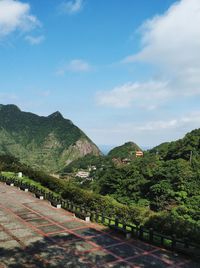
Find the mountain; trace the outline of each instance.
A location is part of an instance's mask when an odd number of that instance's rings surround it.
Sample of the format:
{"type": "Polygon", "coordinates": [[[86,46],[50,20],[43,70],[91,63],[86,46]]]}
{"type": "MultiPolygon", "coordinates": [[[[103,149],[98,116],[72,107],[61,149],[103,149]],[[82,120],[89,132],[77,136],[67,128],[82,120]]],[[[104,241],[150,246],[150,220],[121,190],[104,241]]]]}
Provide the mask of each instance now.
{"type": "Polygon", "coordinates": [[[120,146],[114,148],[108,153],[108,157],[115,158],[120,158],[120,159],[132,157],[134,156],[136,151],[139,150],[141,150],[139,146],[136,144],[132,142],[128,142],[120,146]]]}
{"type": "Polygon", "coordinates": [[[46,172],[54,173],[62,169],[72,161],[88,154],[99,155],[101,154],[98,148],[82,131],[69,120],[64,118],[59,111],[52,114],[47,117],[35,115],[36,114],[21,111],[16,105],[0,105],[0,154],[5,154],[12,155],[20,159],[21,162],[26,164],[33,168],[42,170],[46,172]]]}
{"type": "Polygon", "coordinates": [[[149,151],[152,153],[156,153],[165,160],[176,159],[183,158],[181,159],[189,160],[192,156],[196,157],[200,157],[200,129],[196,129],[186,134],[183,138],[176,141],[171,142],[167,142],[155,147],[151,150],[149,151]]]}

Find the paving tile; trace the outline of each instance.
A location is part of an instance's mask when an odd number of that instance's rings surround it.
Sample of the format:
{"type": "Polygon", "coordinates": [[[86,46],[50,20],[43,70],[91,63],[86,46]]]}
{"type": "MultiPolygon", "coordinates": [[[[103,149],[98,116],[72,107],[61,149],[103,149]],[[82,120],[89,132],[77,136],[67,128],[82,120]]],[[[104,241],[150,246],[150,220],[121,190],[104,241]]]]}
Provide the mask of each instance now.
{"type": "Polygon", "coordinates": [[[11,222],[13,219],[14,218],[8,215],[4,216],[1,216],[0,219],[0,224],[3,224],[7,222],[9,222],[7,223],[11,222]]]}
{"type": "Polygon", "coordinates": [[[110,254],[107,252],[99,250],[94,251],[90,252],[89,253],[85,255],[85,259],[87,259],[92,262],[92,263],[98,267],[99,267],[106,263],[113,262],[117,260],[117,258],[111,254],[110,254]]]}
{"type": "Polygon", "coordinates": [[[116,245],[109,247],[109,251],[116,255],[117,256],[121,257],[122,258],[128,258],[133,257],[137,255],[139,255],[143,253],[144,252],[136,247],[132,246],[128,244],[119,244],[121,245],[116,245]]]}
{"type": "Polygon", "coordinates": [[[55,221],[59,223],[63,223],[63,222],[72,220],[75,218],[71,215],[66,215],[60,214],[62,215],[58,215],[52,214],[54,215],[47,215],[50,216],[50,220],[51,218],[54,222],[55,221]]]}
{"type": "Polygon", "coordinates": [[[35,219],[27,220],[27,223],[29,223],[34,226],[47,225],[49,225],[53,223],[51,222],[46,219],[42,218],[37,218],[39,219],[35,219]]]}
{"type": "Polygon", "coordinates": [[[47,266],[47,267],[54,268],[60,268],[64,267],[71,268],[93,268],[93,265],[91,264],[86,260],[85,260],[81,257],[74,254],[72,253],[74,252],[69,252],[67,255],[65,251],[63,255],[62,252],[59,252],[59,255],[53,256],[52,254],[49,258],[49,260],[47,266]]]}
{"type": "Polygon", "coordinates": [[[11,230],[10,232],[11,234],[18,238],[22,238],[30,236],[35,236],[38,234],[32,230],[31,230],[27,228],[23,229],[11,230]]]}
{"type": "Polygon", "coordinates": [[[3,210],[0,210],[0,214],[1,218],[2,216],[6,216],[7,213],[3,210]]]}
{"type": "Polygon", "coordinates": [[[79,240],[81,239],[77,236],[73,234],[65,232],[61,233],[55,234],[50,234],[49,237],[53,239],[55,242],[56,240],[56,243],[60,244],[64,246],[64,245],[68,244],[69,241],[75,240],[79,240]]]}
{"type": "Polygon", "coordinates": [[[103,267],[108,268],[132,268],[134,267],[126,262],[120,261],[118,262],[116,262],[108,264],[105,266],[103,267]]]}
{"type": "Polygon", "coordinates": [[[67,247],[71,247],[69,248],[74,251],[79,253],[80,252],[88,251],[94,249],[94,245],[91,244],[83,240],[75,240],[77,241],[73,241],[69,243],[68,243],[67,247]]]}
{"type": "MultiPolygon", "coordinates": [[[[7,254],[2,257],[1,258],[1,262],[4,264],[3,268],[25,268],[48,268],[44,266],[43,266],[41,261],[40,261],[36,259],[32,256],[20,249],[17,249],[13,250],[7,251],[7,254]]],[[[1,268],[1,264],[0,266],[1,268]]]]}
{"type": "Polygon", "coordinates": [[[106,235],[103,235],[91,238],[90,241],[91,241],[97,244],[98,245],[105,247],[107,247],[112,246],[112,245],[121,243],[121,241],[111,237],[111,236],[104,234],[106,235]]]}
{"type": "Polygon", "coordinates": [[[200,268],[200,263],[198,262],[189,261],[188,263],[183,263],[185,264],[180,265],[180,268],[200,268]]]}
{"type": "Polygon", "coordinates": [[[149,255],[144,255],[142,256],[136,257],[132,259],[128,259],[130,260],[128,261],[136,267],[149,268],[164,268],[169,267],[169,264],[165,263],[164,261],[160,260],[157,258],[153,256],[149,255]]]}
{"type": "Polygon", "coordinates": [[[152,245],[148,244],[138,240],[132,240],[131,244],[132,243],[134,246],[138,246],[137,247],[146,251],[152,251],[158,249],[152,245]]]}
{"type": "Polygon", "coordinates": [[[84,227],[88,225],[86,224],[85,223],[80,221],[74,221],[76,220],[67,222],[61,224],[62,226],[68,229],[74,229],[84,227]]]}
{"type": "Polygon", "coordinates": [[[25,246],[30,246],[35,243],[38,242],[42,241],[43,237],[36,235],[38,236],[29,237],[25,237],[20,239],[23,243],[25,246]]]}
{"type": "Polygon", "coordinates": [[[13,207],[12,210],[13,211],[18,215],[29,213],[32,212],[30,210],[21,206],[19,207],[13,207]]]}
{"type": "MultiPolygon", "coordinates": [[[[46,243],[41,243],[41,249],[43,250],[38,250],[36,254],[37,257],[43,258],[47,260],[51,260],[58,257],[61,258],[64,256],[65,256],[66,252],[65,249],[58,245],[54,244],[50,244],[50,245],[46,243]]],[[[40,249],[40,244],[39,247],[40,249]]]]}
{"type": "Polygon", "coordinates": [[[12,240],[11,236],[10,236],[6,233],[4,231],[0,231],[0,242],[7,240],[12,240]]]}
{"type": "Polygon", "coordinates": [[[56,225],[50,225],[46,226],[40,226],[36,228],[38,229],[45,233],[46,234],[50,233],[59,232],[63,231],[64,229],[56,225]]]}
{"type": "Polygon", "coordinates": [[[177,253],[173,253],[163,249],[164,250],[160,249],[162,250],[158,250],[154,252],[153,251],[153,255],[157,256],[158,257],[162,260],[170,264],[171,265],[175,265],[181,261],[184,261],[184,259],[181,255],[177,253]]]}
{"type": "Polygon", "coordinates": [[[1,250],[4,249],[4,250],[7,249],[12,249],[18,247],[20,247],[20,244],[15,240],[12,240],[8,241],[0,242],[0,252],[1,254],[1,250]]]}
{"type": "Polygon", "coordinates": [[[92,236],[102,235],[102,232],[93,228],[82,228],[74,231],[75,233],[84,237],[94,237],[92,236]]]}
{"type": "Polygon", "coordinates": [[[89,264],[85,263],[81,260],[79,261],[77,256],[75,262],[70,256],[66,257],[67,256],[63,257],[63,259],[55,259],[45,267],[52,268],[59,268],[57,267],[61,268],[65,267],[70,268],[87,268],[91,267],[92,268],[91,264],[89,267],[89,264]]]}
{"type": "Polygon", "coordinates": [[[24,242],[26,246],[26,252],[27,252],[33,256],[34,256],[38,254],[42,254],[42,252],[44,252],[53,245],[55,246],[55,242],[46,237],[41,237],[37,236],[36,238],[34,237],[30,237],[29,240],[25,241],[24,242]]]}
{"type": "Polygon", "coordinates": [[[35,213],[31,213],[33,212],[30,213],[19,215],[21,219],[22,218],[24,220],[34,219],[37,218],[41,218],[41,216],[35,213]]]}
{"type": "Polygon", "coordinates": [[[11,221],[13,222],[8,222],[3,224],[4,227],[9,230],[17,229],[21,229],[26,228],[22,222],[16,221],[11,221]]]}

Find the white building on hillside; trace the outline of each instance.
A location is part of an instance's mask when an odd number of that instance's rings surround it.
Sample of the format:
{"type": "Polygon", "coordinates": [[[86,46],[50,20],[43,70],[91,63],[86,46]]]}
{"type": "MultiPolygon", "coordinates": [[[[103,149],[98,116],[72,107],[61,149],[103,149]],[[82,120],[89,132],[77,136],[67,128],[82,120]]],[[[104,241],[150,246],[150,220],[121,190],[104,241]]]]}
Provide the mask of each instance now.
{"type": "Polygon", "coordinates": [[[76,177],[83,178],[88,178],[90,173],[85,171],[79,171],[76,175],[76,177]]]}

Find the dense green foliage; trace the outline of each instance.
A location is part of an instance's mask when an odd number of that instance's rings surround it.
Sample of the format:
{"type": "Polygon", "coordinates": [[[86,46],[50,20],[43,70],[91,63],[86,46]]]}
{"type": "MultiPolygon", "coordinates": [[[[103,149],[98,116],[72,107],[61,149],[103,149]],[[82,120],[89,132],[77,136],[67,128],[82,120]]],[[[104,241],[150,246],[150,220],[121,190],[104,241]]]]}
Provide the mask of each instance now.
{"type": "Polygon", "coordinates": [[[94,179],[89,186],[93,191],[102,195],[110,196],[119,202],[125,204],[130,205],[130,204],[148,208],[156,213],[146,222],[146,226],[150,226],[163,233],[168,234],[175,234],[180,237],[187,235],[195,241],[200,241],[200,237],[197,235],[200,231],[200,149],[199,145],[200,135],[200,130],[195,130],[188,134],[181,140],[171,143],[165,143],[145,153],[143,158],[132,159],[131,164],[119,166],[113,165],[105,165],[102,169],[98,169],[94,175],[94,179]]]}
{"type": "MultiPolygon", "coordinates": [[[[103,156],[97,156],[89,154],[83,157],[76,160],[75,160],[65,167],[62,172],[65,173],[70,173],[74,171],[76,171],[80,169],[88,169],[88,167],[94,166],[98,169],[102,167],[102,165],[108,165],[109,161],[109,160],[107,157],[103,156]]],[[[111,162],[110,163],[111,165],[111,162]]]]}
{"type": "Polygon", "coordinates": [[[112,158],[118,158],[122,159],[127,158],[133,158],[135,156],[135,152],[138,150],[141,150],[138,145],[132,142],[128,142],[123,145],[113,148],[108,154],[109,157],[112,158]]]}
{"type": "Polygon", "coordinates": [[[191,156],[195,158],[199,158],[200,156],[200,129],[196,129],[191,132],[186,134],[184,138],[177,141],[168,143],[164,143],[156,147],[151,150],[152,153],[156,153],[165,160],[176,159],[183,158],[181,159],[190,160],[191,156]]]}
{"type": "Polygon", "coordinates": [[[31,165],[33,168],[53,172],[55,172],[65,167],[66,164],[84,155],[83,152],[87,150],[82,150],[81,146],[84,147],[84,144],[88,148],[88,153],[99,155],[99,149],[93,144],[85,134],[69,120],[63,118],[59,112],[56,112],[47,117],[42,116],[38,116],[34,114],[20,111],[18,107],[14,105],[0,105],[0,154],[11,154],[19,158],[21,162],[31,165]],[[81,145],[75,146],[77,141],[81,141],[81,145]]]}

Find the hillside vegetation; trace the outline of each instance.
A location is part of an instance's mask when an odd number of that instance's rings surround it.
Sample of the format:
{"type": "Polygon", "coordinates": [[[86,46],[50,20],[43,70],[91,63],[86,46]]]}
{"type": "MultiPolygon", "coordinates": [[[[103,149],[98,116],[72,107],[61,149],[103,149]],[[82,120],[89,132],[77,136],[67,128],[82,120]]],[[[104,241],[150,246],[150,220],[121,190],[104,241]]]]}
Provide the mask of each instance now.
{"type": "MultiPolygon", "coordinates": [[[[144,157],[138,158],[131,158],[129,164],[117,165],[107,156],[102,166],[92,173],[93,180],[86,184],[82,183],[80,186],[91,190],[96,193],[111,197],[123,204],[130,205],[135,205],[146,208],[157,213],[146,221],[146,225],[152,227],[161,232],[167,234],[171,234],[175,233],[180,237],[187,235],[196,240],[200,238],[197,234],[200,230],[200,137],[200,128],[187,134],[184,138],[174,142],[166,143],[156,147],[151,150],[144,153],[144,157]]],[[[132,148],[126,149],[122,146],[112,150],[110,154],[114,157],[113,151],[117,157],[129,157],[133,150],[132,148]],[[122,152],[119,151],[122,147],[122,152]]],[[[74,166],[72,162],[71,168],[74,166]]]]}
{"type": "Polygon", "coordinates": [[[121,158],[119,159],[128,158],[133,158],[135,156],[135,152],[138,150],[141,150],[139,146],[136,144],[132,142],[128,142],[120,146],[113,148],[108,154],[109,157],[112,158],[121,158]]]}
{"type": "Polygon", "coordinates": [[[11,155],[15,156],[20,159],[21,162],[31,166],[35,169],[40,169],[52,173],[59,171],[72,161],[85,155],[90,154],[99,155],[100,151],[94,143],[77,127],[69,120],[64,118],[58,111],[46,117],[36,115],[31,113],[23,112],[15,105],[0,105],[0,154],[11,155]]]}
{"type": "Polygon", "coordinates": [[[177,159],[182,158],[180,159],[190,160],[191,156],[193,159],[199,159],[200,157],[200,129],[196,129],[191,132],[186,134],[184,138],[173,142],[164,143],[152,149],[150,152],[155,153],[156,153],[165,160],[177,159]]]}

